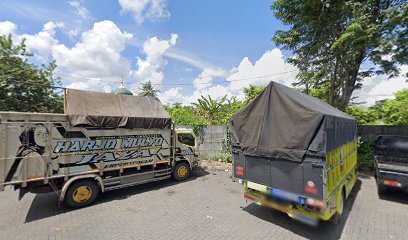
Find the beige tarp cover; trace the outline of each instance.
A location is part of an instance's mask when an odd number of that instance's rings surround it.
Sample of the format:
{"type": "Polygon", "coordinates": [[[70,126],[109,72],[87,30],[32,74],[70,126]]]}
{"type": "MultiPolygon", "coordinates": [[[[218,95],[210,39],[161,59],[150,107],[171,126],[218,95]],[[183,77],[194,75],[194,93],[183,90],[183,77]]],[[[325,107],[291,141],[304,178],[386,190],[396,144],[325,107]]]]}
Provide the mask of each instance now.
{"type": "Polygon", "coordinates": [[[121,127],[130,129],[139,128],[170,128],[172,119],[159,100],[155,98],[123,95],[106,93],[82,91],[81,90],[67,89],[65,92],[65,111],[72,126],[92,127],[103,128],[114,128],[121,127]]]}
{"type": "Polygon", "coordinates": [[[259,96],[245,108],[233,116],[231,121],[234,140],[243,150],[244,154],[280,158],[295,161],[301,161],[306,151],[321,152],[325,152],[335,148],[355,138],[356,131],[354,118],[344,113],[324,102],[320,100],[274,82],[271,82],[259,96]]]}

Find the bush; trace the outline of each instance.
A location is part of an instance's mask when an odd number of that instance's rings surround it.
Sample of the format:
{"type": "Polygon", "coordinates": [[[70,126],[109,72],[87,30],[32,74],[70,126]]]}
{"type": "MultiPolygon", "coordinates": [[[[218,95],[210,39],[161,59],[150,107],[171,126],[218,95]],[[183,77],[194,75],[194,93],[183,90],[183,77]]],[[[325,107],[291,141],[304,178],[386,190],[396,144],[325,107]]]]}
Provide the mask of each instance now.
{"type": "Polygon", "coordinates": [[[217,153],[213,154],[209,156],[209,160],[230,163],[232,162],[232,154],[228,153],[217,153]]]}
{"type": "Polygon", "coordinates": [[[371,169],[375,168],[374,167],[374,147],[373,142],[364,142],[360,143],[357,150],[358,154],[358,158],[357,162],[358,164],[358,168],[367,167],[371,169]]]}

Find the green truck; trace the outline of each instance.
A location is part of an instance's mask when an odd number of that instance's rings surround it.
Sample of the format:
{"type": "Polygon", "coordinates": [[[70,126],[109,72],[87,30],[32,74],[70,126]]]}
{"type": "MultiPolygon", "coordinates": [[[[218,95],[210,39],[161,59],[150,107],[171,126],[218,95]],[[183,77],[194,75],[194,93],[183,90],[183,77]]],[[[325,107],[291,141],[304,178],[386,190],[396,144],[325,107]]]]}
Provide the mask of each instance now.
{"type": "Polygon", "coordinates": [[[233,116],[231,121],[233,162],[234,177],[240,179],[244,186],[244,198],[260,205],[277,209],[300,221],[314,225],[320,220],[327,220],[338,221],[344,210],[344,205],[356,181],[357,144],[356,129],[356,123],[354,118],[317,99],[276,83],[271,82],[261,94],[245,108],[233,116]]]}

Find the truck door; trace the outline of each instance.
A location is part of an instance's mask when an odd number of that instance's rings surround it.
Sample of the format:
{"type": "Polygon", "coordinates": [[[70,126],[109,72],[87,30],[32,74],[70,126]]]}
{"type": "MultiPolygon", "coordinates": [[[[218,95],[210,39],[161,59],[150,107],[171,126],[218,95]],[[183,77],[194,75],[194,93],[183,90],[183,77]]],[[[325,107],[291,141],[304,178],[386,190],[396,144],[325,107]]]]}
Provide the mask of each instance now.
{"type": "Polygon", "coordinates": [[[189,162],[191,166],[193,166],[197,165],[198,159],[198,150],[197,152],[198,145],[196,139],[196,138],[193,132],[181,131],[183,132],[177,132],[176,135],[176,161],[185,160],[189,162]]]}

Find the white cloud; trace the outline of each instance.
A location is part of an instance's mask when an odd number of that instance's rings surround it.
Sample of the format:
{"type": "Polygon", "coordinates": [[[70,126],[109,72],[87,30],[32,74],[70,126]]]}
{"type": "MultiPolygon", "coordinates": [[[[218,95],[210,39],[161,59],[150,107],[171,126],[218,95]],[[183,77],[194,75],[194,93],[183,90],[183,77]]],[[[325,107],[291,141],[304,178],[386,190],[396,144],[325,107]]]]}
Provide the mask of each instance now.
{"type": "Polygon", "coordinates": [[[189,105],[189,104],[197,102],[197,98],[198,100],[202,96],[206,97],[211,96],[212,99],[219,100],[221,99],[225,96],[227,96],[227,98],[232,98],[233,94],[229,91],[228,87],[227,87],[220,85],[216,85],[202,90],[195,90],[192,95],[183,97],[183,101],[182,104],[185,105],[189,105]]]}
{"type": "Polygon", "coordinates": [[[19,35],[18,39],[26,39],[26,43],[28,50],[38,53],[35,56],[40,60],[45,61],[52,55],[52,51],[54,46],[58,44],[58,40],[55,38],[56,30],[57,28],[61,28],[64,26],[63,23],[56,23],[51,21],[44,24],[42,31],[39,32],[33,35],[25,34],[19,35]]]}
{"type": "Polygon", "coordinates": [[[163,56],[165,53],[167,51],[176,44],[178,35],[176,34],[172,34],[170,40],[160,40],[156,37],[153,37],[145,41],[143,45],[143,51],[146,55],[146,58],[144,60],[138,57],[137,58],[137,64],[138,68],[135,74],[140,82],[150,81],[154,84],[161,84],[164,78],[163,68],[167,63],[163,56]]]}
{"type": "Polygon", "coordinates": [[[80,41],[70,48],[62,44],[55,45],[53,48],[53,56],[56,61],[58,66],[66,71],[75,73],[76,76],[85,76],[91,78],[101,78],[107,80],[114,80],[118,81],[119,76],[126,78],[130,77],[131,69],[129,60],[121,55],[121,53],[125,48],[127,43],[134,37],[131,33],[123,32],[111,21],[102,21],[100,22],[96,22],[91,30],[82,33],[80,41]]]}
{"type": "Polygon", "coordinates": [[[220,68],[212,69],[214,68],[205,68],[201,73],[194,81],[195,88],[200,91],[208,88],[211,87],[213,79],[219,77],[226,77],[226,71],[220,68]]]}
{"type": "Polygon", "coordinates": [[[83,19],[85,20],[90,18],[90,14],[87,8],[84,7],[80,2],[76,1],[68,1],[69,5],[74,8],[75,12],[83,19]]]}
{"type": "Polygon", "coordinates": [[[257,60],[253,65],[248,57],[243,58],[241,62],[238,67],[232,70],[233,73],[227,78],[228,81],[232,81],[229,87],[232,92],[239,91],[251,84],[258,85],[267,85],[270,81],[274,81],[288,86],[291,86],[294,82],[298,71],[296,67],[286,62],[282,53],[279,49],[276,48],[272,50],[265,52],[262,57],[257,60]]]}
{"type": "Polygon", "coordinates": [[[166,91],[162,93],[159,93],[158,96],[162,103],[166,105],[171,105],[175,103],[183,103],[184,99],[183,95],[182,94],[182,88],[180,87],[173,87],[175,88],[171,88],[166,91]]]}
{"type": "Polygon", "coordinates": [[[365,78],[363,81],[363,86],[361,90],[357,90],[353,92],[353,96],[358,98],[354,101],[363,104],[360,104],[364,107],[368,107],[374,105],[376,101],[381,100],[394,98],[393,94],[398,91],[403,89],[408,88],[408,84],[405,77],[408,71],[408,65],[404,65],[400,67],[400,76],[395,78],[388,79],[386,75],[379,75],[371,77],[365,78]]]}
{"type": "Polygon", "coordinates": [[[4,21],[0,22],[0,35],[4,35],[15,34],[17,29],[17,25],[9,21],[4,21]]]}
{"type": "Polygon", "coordinates": [[[95,80],[89,79],[85,81],[77,81],[72,83],[67,86],[67,88],[77,89],[84,90],[88,90],[104,92],[111,92],[111,90],[110,86],[103,82],[102,81],[101,83],[102,79],[97,78],[93,79],[95,80]]]}
{"type": "Polygon", "coordinates": [[[121,7],[121,13],[131,13],[138,24],[142,24],[146,19],[156,19],[169,18],[170,14],[166,7],[167,1],[168,0],[118,0],[121,7]]]}
{"type": "Polygon", "coordinates": [[[203,61],[199,59],[198,59],[190,53],[182,52],[180,50],[172,49],[165,53],[165,56],[171,58],[188,64],[195,67],[203,70],[206,68],[212,67],[209,65],[211,64],[206,63],[203,61]]]}
{"type": "Polygon", "coordinates": [[[288,86],[291,86],[294,81],[298,71],[297,68],[292,65],[285,62],[282,52],[278,49],[274,49],[266,52],[253,64],[248,57],[244,57],[238,66],[233,68],[229,72],[220,68],[204,68],[200,74],[194,81],[195,90],[192,95],[184,97],[183,104],[190,104],[191,102],[195,102],[202,96],[210,96],[215,99],[219,100],[226,95],[229,98],[236,95],[239,100],[244,99],[243,88],[251,84],[260,85],[266,85],[271,81],[275,81],[288,86]],[[231,83],[226,83],[214,85],[213,78],[221,78],[221,82],[223,80],[231,81],[231,83]]]}

